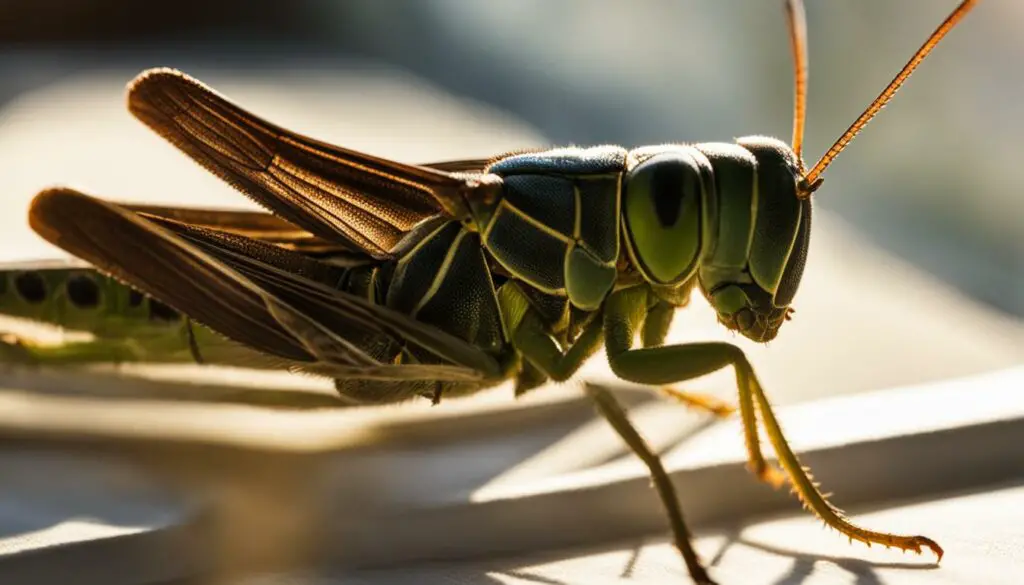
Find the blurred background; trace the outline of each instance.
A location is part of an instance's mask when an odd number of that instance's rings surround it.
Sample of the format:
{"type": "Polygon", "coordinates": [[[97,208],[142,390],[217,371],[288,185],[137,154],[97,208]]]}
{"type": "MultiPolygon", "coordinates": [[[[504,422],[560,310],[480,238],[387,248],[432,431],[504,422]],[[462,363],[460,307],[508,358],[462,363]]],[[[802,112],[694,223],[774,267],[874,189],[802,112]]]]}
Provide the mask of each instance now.
{"type": "MultiPolygon", "coordinates": [[[[105,73],[112,96],[120,90],[115,71],[127,81],[134,72],[156,64],[179,67],[216,85],[206,71],[275,79],[307,73],[325,81],[352,73],[407,76],[493,109],[486,115],[514,117],[517,129],[490,141],[487,146],[512,148],[549,143],[617,143],[629,146],[671,141],[723,141],[754,133],[790,139],[791,82],[788,41],[780,3],[733,0],[519,0],[512,2],[469,0],[424,0],[413,2],[298,0],[293,2],[224,0],[142,4],[125,0],[8,0],[0,5],[0,136],[5,132],[2,120],[48,87],[105,73]]],[[[988,0],[954,31],[884,112],[829,171],[817,200],[874,242],[1003,313],[1024,316],[1024,200],[1019,174],[1024,114],[1024,5],[1016,0],[988,0]]],[[[808,5],[811,74],[806,156],[812,163],[868,103],[955,4],[930,0],[825,2],[809,0],[808,5]]],[[[460,141],[426,125],[401,127],[404,113],[380,111],[368,121],[391,140],[380,154],[401,156],[403,141],[416,141],[418,157],[436,144],[437,157],[491,155],[479,141],[460,141]]],[[[89,119],[88,93],[63,92],[60,110],[89,119]]],[[[5,185],[33,190],[37,187],[16,178],[32,169],[3,167],[5,185]]],[[[344,87],[348,99],[361,94],[363,87],[344,87]]],[[[299,114],[281,122],[293,128],[302,121],[299,114]]],[[[307,127],[299,129],[319,137],[330,131],[307,127]]],[[[74,179],[53,168],[54,181],[74,179]]],[[[33,162],[43,168],[54,161],[43,158],[33,162]]]]}

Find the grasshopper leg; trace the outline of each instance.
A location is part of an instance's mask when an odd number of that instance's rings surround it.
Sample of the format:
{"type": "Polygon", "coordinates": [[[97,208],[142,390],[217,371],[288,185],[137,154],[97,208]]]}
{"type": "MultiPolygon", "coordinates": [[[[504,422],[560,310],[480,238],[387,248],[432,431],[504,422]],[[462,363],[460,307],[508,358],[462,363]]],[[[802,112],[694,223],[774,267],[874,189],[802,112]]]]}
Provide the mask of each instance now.
{"type": "MultiPolygon", "coordinates": [[[[716,408],[724,415],[731,406],[706,397],[690,395],[667,386],[714,372],[728,365],[729,349],[724,354],[717,347],[727,347],[744,356],[733,346],[722,343],[650,347],[663,341],[664,337],[653,339],[643,336],[645,349],[633,349],[634,336],[643,323],[644,332],[651,327],[646,321],[650,316],[643,310],[649,302],[647,289],[636,287],[615,292],[608,299],[604,322],[606,337],[606,348],[613,371],[624,380],[661,387],[661,391],[675,400],[691,405],[704,401],[713,412],[716,408]],[[689,349],[669,349],[684,346],[689,349]]],[[[766,461],[761,450],[753,399],[740,385],[739,408],[748,456],[748,468],[761,480],[777,488],[786,482],[783,473],[766,461]]]]}
{"type": "Polygon", "coordinates": [[[671,386],[662,386],[658,391],[663,395],[671,399],[681,403],[691,408],[705,411],[715,416],[723,418],[729,417],[737,411],[737,407],[734,406],[713,396],[678,389],[671,386]]]}
{"type": "Polygon", "coordinates": [[[694,581],[700,585],[714,585],[692,545],[692,536],[687,526],[672,483],[659,457],[652,450],[628,419],[624,410],[612,394],[602,387],[587,383],[586,388],[587,393],[594,401],[598,410],[648,469],[654,486],[667,511],[675,543],[683,557],[688,570],[694,581]]]}
{"type": "Polygon", "coordinates": [[[34,365],[62,365],[137,361],[139,357],[138,352],[129,343],[122,340],[111,340],[99,339],[88,341],[73,342],[56,345],[39,345],[29,339],[11,334],[3,334],[0,338],[0,362],[34,365]]]}
{"type": "Polygon", "coordinates": [[[827,524],[852,539],[920,553],[923,546],[929,548],[941,559],[943,552],[940,546],[931,539],[921,536],[898,535],[865,529],[854,524],[819,491],[816,484],[790,447],[749,361],[739,348],[727,343],[701,343],[632,349],[633,339],[642,318],[648,292],[641,287],[614,292],[607,300],[604,317],[606,344],[610,363],[617,376],[632,382],[655,385],[675,383],[698,377],[731,365],[735,369],[741,416],[743,420],[752,471],[772,483],[779,482],[778,471],[768,466],[760,450],[756,426],[755,404],[760,413],[769,438],[789,481],[803,504],[827,524]]]}
{"type": "MultiPolygon", "coordinates": [[[[641,343],[643,347],[663,346],[678,307],[661,299],[650,299],[647,308],[640,334],[641,343]]],[[[689,392],[668,386],[664,386],[659,389],[660,393],[676,401],[695,409],[706,411],[718,417],[727,417],[733,414],[737,409],[733,406],[712,396],[689,392]]]]}
{"type": "Polygon", "coordinates": [[[192,357],[196,364],[203,364],[204,362],[196,337],[191,319],[185,319],[185,325],[186,333],[189,350],[192,357]]]}
{"type": "Polygon", "coordinates": [[[501,307],[506,328],[513,344],[520,353],[537,369],[552,381],[563,382],[571,378],[586,360],[597,352],[603,340],[603,326],[598,314],[589,322],[570,347],[563,349],[555,338],[548,332],[548,328],[530,304],[529,300],[513,281],[502,286],[499,292],[499,303],[501,307]]]}
{"type": "MultiPolygon", "coordinates": [[[[514,287],[505,286],[503,298],[506,314],[515,314],[518,318],[505,320],[516,348],[545,375],[555,381],[563,381],[572,377],[586,359],[595,353],[603,338],[604,325],[599,315],[586,325],[574,344],[563,351],[557,342],[546,330],[541,320],[529,306],[529,301],[514,287]]],[[[660,497],[668,513],[675,542],[694,581],[701,585],[714,585],[693,548],[691,536],[687,527],[672,484],[658,456],[653,452],[630,422],[621,406],[608,391],[596,385],[586,384],[587,393],[594,401],[598,410],[647,467],[660,497]]]]}

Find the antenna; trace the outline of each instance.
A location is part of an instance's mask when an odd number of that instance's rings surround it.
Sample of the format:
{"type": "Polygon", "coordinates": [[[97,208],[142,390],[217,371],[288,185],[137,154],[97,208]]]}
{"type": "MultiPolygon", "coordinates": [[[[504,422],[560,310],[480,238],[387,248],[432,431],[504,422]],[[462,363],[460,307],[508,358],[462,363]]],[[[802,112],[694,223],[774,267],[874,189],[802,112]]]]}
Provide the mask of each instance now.
{"type": "Polygon", "coordinates": [[[806,17],[802,0],[787,0],[786,7],[787,22],[789,30],[794,69],[794,106],[792,148],[796,155],[801,173],[804,172],[802,152],[806,114],[808,67],[807,36],[806,17]]]}
{"type": "Polygon", "coordinates": [[[868,123],[893,97],[907,79],[943,38],[980,0],[963,0],[960,4],[932,34],[887,86],[869,106],[808,172],[802,177],[798,186],[798,197],[807,198],[820,186],[822,173],[868,123]]]}

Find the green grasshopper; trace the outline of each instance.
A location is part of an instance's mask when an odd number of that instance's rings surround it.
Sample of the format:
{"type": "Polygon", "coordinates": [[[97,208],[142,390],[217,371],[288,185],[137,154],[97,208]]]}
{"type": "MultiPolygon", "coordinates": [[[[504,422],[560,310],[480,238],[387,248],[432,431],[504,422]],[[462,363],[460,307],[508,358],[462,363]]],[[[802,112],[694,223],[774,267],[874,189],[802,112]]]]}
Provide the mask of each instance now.
{"type": "MultiPolygon", "coordinates": [[[[943,550],[931,538],[875,532],[854,524],[821,493],[788,444],[752,366],[740,349],[729,343],[664,344],[671,319],[698,287],[724,326],[760,343],[773,339],[787,318],[803,272],[811,228],[811,195],[820,187],[824,170],[894,94],[925,57],[977,2],[965,0],[953,11],[888,86],[813,167],[806,169],[802,156],[807,78],[805,15],[800,0],[786,3],[795,70],[795,108],[792,147],[772,138],[746,137],[731,143],[661,145],[628,150],[614,146],[562,148],[429,165],[404,164],[316,141],[270,124],[181,73],[163,68],[144,72],[129,85],[128,104],[132,113],[192,158],[276,215],[118,205],[63,188],[44,190],[32,203],[29,222],[40,235],[126,285],[97,282],[98,295],[119,299],[136,288],[232,341],[227,343],[176,332],[180,353],[198,359],[221,344],[240,344],[280,365],[332,377],[341,396],[351,403],[393,403],[424,396],[434,401],[469,394],[511,380],[518,395],[551,381],[567,381],[603,345],[613,371],[622,380],[663,388],[667,395],[721,412],[730,410],[668,386],[730,366],[734,369],[750,468],[757,477],[777,487],[787,480],[803,503],[829,525],[852,539],[942,556],[943,550]],[[763,457],[757,427],[759,419],[776,453],[781,471],[763,457]]],[[[667,511],[676,544],[694,581],[713,582],[697,556],[667,473],[608,390],[586,386],[601,412],[647,466],[667,511]]],[[[135,337],[130,319],[153,325],[153,300],[134,318],[121,300],[107,304],[124,323],[124,334],[135,337]]],[[[26,348],[36,360],[48,360],[43,348],[26,348]]],[[[55,284],[71,293],[69,275],[55,284]]]]}

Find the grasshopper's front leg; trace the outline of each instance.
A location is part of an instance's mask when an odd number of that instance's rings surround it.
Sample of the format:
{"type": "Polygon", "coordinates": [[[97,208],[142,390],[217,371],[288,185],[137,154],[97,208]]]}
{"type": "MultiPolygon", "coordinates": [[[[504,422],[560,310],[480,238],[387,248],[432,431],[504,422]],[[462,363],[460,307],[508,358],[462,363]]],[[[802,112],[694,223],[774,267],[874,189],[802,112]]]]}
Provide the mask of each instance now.
{"type": "MultiPolygon", "coordinates": [[[[651,303],[643,318],[643,327],[639,336],[643,347],[655,347],[663,345],[678,307],[663,300],[658,299],[651,303]]],[[[719,417],[727,417],[733,414],[736,410],[734,406],[712,396],[686,391],[670,386],[663,386],[658,389],[663,395],[692,408],[705,411],[719,417]]]]}
{"type": "MultiPolygon", "coordinates": [[[[538,314],[531,308],[529,300],[514,281],[504,285],[499,292],[499,300],[512,343],[527,359],[532,367],[538,369],[548,378],[557,382],[563,382],[574,376],[583,363],[597,351],[604,338],[604,325],[599,314],[585,326],[583,331],[570,347],[564,350],[550,334],[538,314]]],[[[645,346],[661,345],[665,338],[675,309],[663,301],[655,304],[645,320],[641,337],[645,346]]],[[[659,389],[662,394],[689,406],[709,412],[717,416],[727,416],[736,410],[731,406],[712,397],[664,386],[659,389]]]]}
{"type": "Polygon", "coordinates": [[[531,304],[529,299],[513,280],[499,288],[498,297],[505,328],[513,345],[525,358],[551,380],[561,382],[568,380],[577,372],[583,363],[599,349],[603,338],[603,327],[600,319],[595,317],[588,323],[572,345],[564,350],[549,332],[548,328],[531,304]]]}
{"type": "MultiPolygon", "coordinates": [[[[557,381],[567,380],[577,371],[585,360],[595,353],[603,339],[605,326],[599,315],[586,325],[574,344],[564,351],[546,329],[541,319],[530,306],[530,302],[515,283],[511,281],[498,292],[507,330],[513,343],[526,359],[551,379],[557,381]]],[[[667,510],[676,545],[683,557],[692,578],[700,585],[714,585],[692,546],[691,537],[671,481],[659,458],[649,447],[627,418],[624,411],[610,393],[596,385],[587,385],[587,391],[596,404],[598,410],[609,422],[613,428],[648,468],[656,488],[667,510]]],[[[663,327],[653,326],[650,335],[662,339],[665,332],[657,333],[663,327]]]]}
{"type": "Polygon", "coordinates": [[[748,359],[738,347],[727,343],[702,343],[633,349],[633,339],[644,318],[649,292],[644,286],[614,292],[606,302],[604,315],[605,341],[611,368],[622,379],[643,384],[670,384],[698,377],[728,366],[734,367],[739,394],[739,402],[752,471],[772,484],[778,482],[777,471],[768,466],[760,450],[756,427],[755,401],[770,440],[786,473],[786,477],[803,503],[827,524],[850,538],[870,544],[875,543],[920,553],[922,547],[930,548],[941,560],[942,548],[932,540],[923,536],[904,536],[868,530],[851,523],[819,490],[785,439],[774,413],[748,359]]]}

